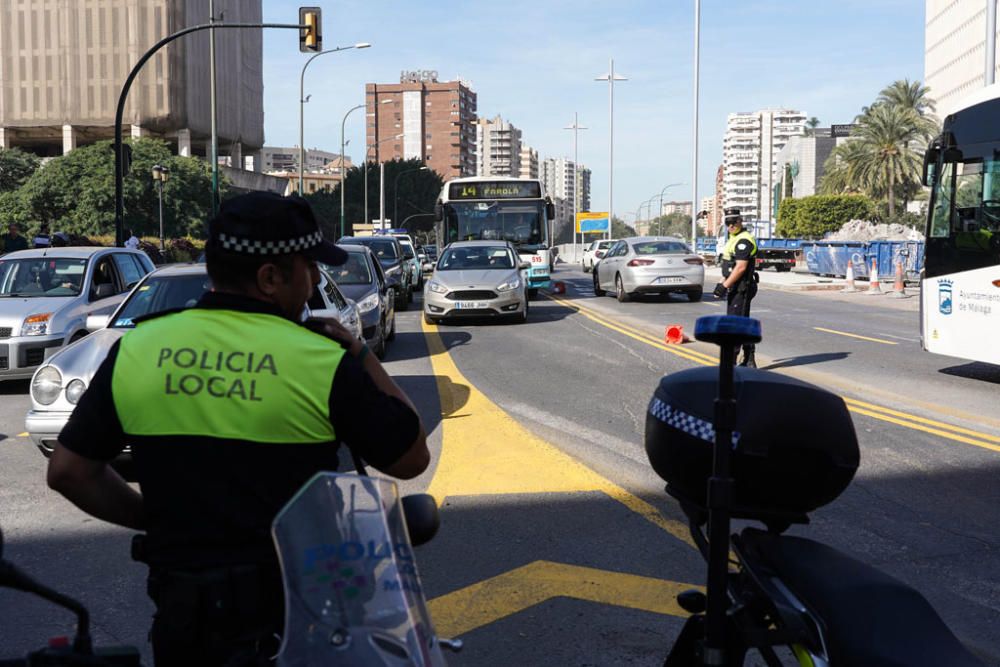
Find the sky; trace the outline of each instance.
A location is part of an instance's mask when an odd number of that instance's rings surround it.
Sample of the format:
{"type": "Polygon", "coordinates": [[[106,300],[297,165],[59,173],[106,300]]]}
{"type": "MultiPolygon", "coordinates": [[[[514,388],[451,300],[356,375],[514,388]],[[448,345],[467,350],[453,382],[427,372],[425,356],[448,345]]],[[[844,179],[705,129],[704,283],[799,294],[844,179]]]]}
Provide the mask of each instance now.
{"type": "MultiPolygon", "coordinates": [[[[305,76],[305,146],[339,153],[341,121],[349,108],[363,103],[365,82],[397,83],[401,70],[438,70],[440,80],[468,80],[478,96],[478,116],[491,118],[498,114],[521,129],[523,141],[539,151],[540,158],[573,156],[573,132],[565,129],[579,113],[579,161],[592,170],[592,211],[607,210],[609,199],[609,85],[593,79],[606,74],[612,57],[617,73],[629,79],[614,86],[614,213],[630,222],[639,205],[671,184],[664,199],[691,200],[693,185],[693,96],[694,0],[506,0],[501,3],[449,0],[310,0],[323,10],[323,49],[368,41],[373,47],[323,55],[310,65],[305,76]]],[[[923,78],[924,4],[921,0],[703,0],[701,7],[698,198],[713,194],[727,113],[779,107],[797,109],[820,119],[822,126],[848,122],[892,80],[923,78]]],[[[298,146],[299,75],[308,55],[299,52],[297,32],[270,29],[264,36],[265,144],[279,146],[298,146]]],[[[347,156],[360,156],[364,142],[364,112],[358,110],[346,122],[347,156]]],[[[282,0],[264,0],[264,21],[296,22],[298,4],[282,0]]]]}

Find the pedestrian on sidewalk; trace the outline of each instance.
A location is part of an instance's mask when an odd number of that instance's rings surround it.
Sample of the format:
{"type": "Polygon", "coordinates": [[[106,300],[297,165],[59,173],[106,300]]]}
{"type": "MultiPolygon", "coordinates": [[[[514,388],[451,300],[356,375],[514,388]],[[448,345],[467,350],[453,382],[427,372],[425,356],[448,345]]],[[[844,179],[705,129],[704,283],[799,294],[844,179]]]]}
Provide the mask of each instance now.
{"type": "MultiPolygon", "coordinates": [[[[744,226],[740,208],[725,208],[724,213],[724,221],[729,235],[722,254],[722,266],[723,282],[717,284],[714,293],[717,298],[727,297],[727,315],[750,316],[751,302],[757,292],[758,277],[755,268],[756,257],[758,250],[756,240],[744,226]]],[[[755,344],[743,344],[743,356],[738,365],[755,368],[755,344]]]]}

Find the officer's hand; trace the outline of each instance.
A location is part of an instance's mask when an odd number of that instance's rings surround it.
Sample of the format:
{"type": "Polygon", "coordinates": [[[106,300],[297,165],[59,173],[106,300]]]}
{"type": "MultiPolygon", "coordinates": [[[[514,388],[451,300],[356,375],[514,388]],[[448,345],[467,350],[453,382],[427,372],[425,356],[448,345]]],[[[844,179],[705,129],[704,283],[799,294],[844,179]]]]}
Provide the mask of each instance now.
{"type": "Polygon", "coordinates": [[[723,299],[727,296],[728,290],[722,283],[717,283],[712,293],[719,299],[723,299]]]}

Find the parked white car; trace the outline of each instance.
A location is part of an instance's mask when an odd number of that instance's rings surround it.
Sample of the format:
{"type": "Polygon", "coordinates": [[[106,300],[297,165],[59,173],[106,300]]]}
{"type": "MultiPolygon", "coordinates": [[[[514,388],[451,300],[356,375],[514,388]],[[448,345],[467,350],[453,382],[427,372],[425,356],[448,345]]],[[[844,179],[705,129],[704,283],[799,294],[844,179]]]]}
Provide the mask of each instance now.
{"type": "Polygon", "coordinates": [[[615,238],[608,240],[600,240],[594,241],[584,249],[582,259],[582,268],[585,273],[593,270],[595,264],[603,258],[605,254],[617,241],[615,238]]]}
{"type": "Polygon", "coordinates": [[[87,247],[34,248],[0,256],[0,381],[29,378],[42,363],[59,349],[87,335],[87,318],[96,315],[110,315],[135,285],[154,268],[152,261],[141,251],[122,248],[87,247]]]}

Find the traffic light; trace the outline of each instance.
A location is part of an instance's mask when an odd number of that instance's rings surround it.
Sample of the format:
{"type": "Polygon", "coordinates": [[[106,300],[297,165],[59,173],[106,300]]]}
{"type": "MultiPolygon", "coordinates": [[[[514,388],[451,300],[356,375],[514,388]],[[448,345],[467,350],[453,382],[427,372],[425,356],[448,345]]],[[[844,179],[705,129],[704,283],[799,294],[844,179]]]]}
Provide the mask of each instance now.
{"type": "Polygon", "coordinates": [[[320,52],[322,48],[321,13],[321,8],[317,7],[299,7],[299,16],[300,34],[300,52],[320,52]]]}

